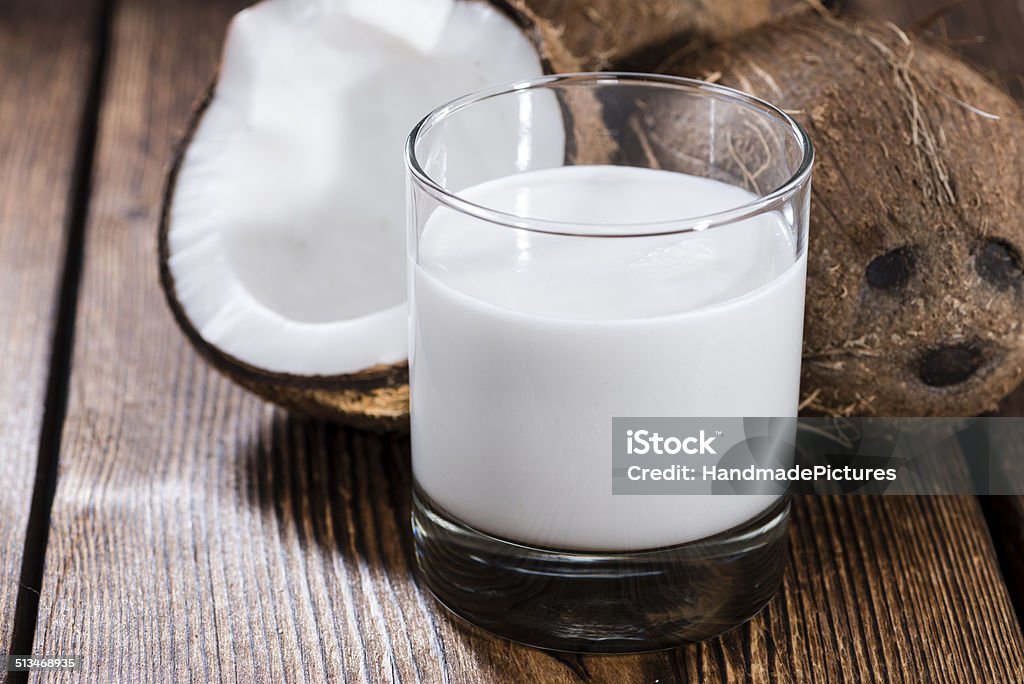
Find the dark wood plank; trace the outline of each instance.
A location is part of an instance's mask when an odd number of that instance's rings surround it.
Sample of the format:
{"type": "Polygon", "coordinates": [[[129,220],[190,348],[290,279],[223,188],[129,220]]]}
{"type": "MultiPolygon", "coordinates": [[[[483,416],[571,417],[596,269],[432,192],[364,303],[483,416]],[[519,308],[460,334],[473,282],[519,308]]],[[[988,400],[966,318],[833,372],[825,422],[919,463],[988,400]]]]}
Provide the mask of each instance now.
{"type": "Polygon", "coordinates": [[[995,81],[1002,83],[1014,97],[1024,101],[1024,49],[1021,44],[1024,33],[1024,5],[1014,0],[902,0],[898,2],[887,0],[842,0],[838,3],[843,10],[894,22],[901,26],[925,30],[990,74],[995,81]]]}
{"type": "Polygon", "coordinates": [[[0,653],[8,653],[21,574],[26,530],[35,477],[62,268],[66,229],[71,217],[72,187],[80,124],[93,64],[97,3],[75,1],[42,3],[29,0],[0,2],[0,240],[0,386],[0,653]]]}
{"type": "Polygon", "coordinates": [[[974,498],[806,500],[798,502],[792,544],[794,559],[783,594],[754,622],[720,639],[670,653],[627,657],[556,657],[497,640],[449,619],[413,581],[408,522],[410,478],[407,443],[284,416],[217,377],[189,348],[165,311],[157,285],[154,243],[160,189],[173,144],[213,67],[231,2],[138,0],[119,4],[114,30],[113,62],[102,119],[96,190],[89,227],[69,409],[36,638],[36,652],[83,653],[85,672],[47,676],[47,681],[211,681],[595,682],[1018,681],[1024,676],[1023,643],[974,498]]]}

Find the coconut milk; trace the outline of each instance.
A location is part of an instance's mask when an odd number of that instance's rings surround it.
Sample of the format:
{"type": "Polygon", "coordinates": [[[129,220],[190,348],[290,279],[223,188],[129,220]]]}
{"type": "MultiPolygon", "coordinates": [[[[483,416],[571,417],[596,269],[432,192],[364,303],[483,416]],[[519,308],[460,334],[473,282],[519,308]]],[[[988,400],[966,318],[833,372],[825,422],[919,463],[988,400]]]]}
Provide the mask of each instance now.
{"type": "MultiPolygon", "coordinates": [[[[417,242],[418,261],[412,268],[412,341],[411,356],[413,467],[417,484],[441,508],[477,529],[511,540],[556,549],[623,551],[675,545],[712,535],[753,518],[775,500],[766,496],[612,496],[610,463],[612,416],[792,416],[797,408],[806,262],[797,254],[792,229],[781,214],[763,214],[740,223],[665,237],[564,237],[499,226],[441,207],[427,221],[417,242]]],[[[664,221],[734,208],[756,199],[744,190],[701,177],[632,167],[578,166],[533,171],[494,180],[460,191],[460,196],[479,205],[522,216],[564,222],[568,232],[624,232],[619,224],[664,221]]]]}

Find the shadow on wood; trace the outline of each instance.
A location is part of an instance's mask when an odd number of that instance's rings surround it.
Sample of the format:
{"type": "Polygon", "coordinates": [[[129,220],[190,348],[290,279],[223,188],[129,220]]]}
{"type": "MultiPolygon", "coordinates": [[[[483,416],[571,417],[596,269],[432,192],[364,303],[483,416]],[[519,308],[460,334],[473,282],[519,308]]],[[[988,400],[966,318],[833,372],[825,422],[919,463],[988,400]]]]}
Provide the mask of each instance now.
{"type": "MultiPolygon", "coordinates": [[[[390,605],[369,608],[398,616],[386,622],[401,625],[403,612],[411,607],[409,596],[416,596],[438,639],[438,645],[456,659],[476,661],[482,676],[487,672],[505,682],[504,677],[517,672],[545,672],[546,681],[610,681],[646,673],[655,678],[671,674],[674,664],[663,655],[597,658],[538,651],[499,639],[450,614],[416,582],[410,519],[412,479],[408,437],[380,435],[277,412],[264,431],[243,448],[237,459],[239,485],[243,490],[243,499],[272,521],[284,536],[297,535],[306,557],[324,557],[356,571],[329,574],[353,577],[352,598],[362,604],[370,600],[367,589],[387,596],[390,605]]],[[[360,613],[368,606],[355,606],[360,613]]]]}
{"type": "Polygon", "coordinates": [[[357,556],[365,564],[405,577],[412,573],[413,557],[409,520],[412,481],[408,440],[400,437],[382,436],[289,414],[277,413],[266,430],[244,449],[238,460],[247,501],[273,517],[279,526],[295,526],[304,548],[314,543],[327,551],[357,556]]]}

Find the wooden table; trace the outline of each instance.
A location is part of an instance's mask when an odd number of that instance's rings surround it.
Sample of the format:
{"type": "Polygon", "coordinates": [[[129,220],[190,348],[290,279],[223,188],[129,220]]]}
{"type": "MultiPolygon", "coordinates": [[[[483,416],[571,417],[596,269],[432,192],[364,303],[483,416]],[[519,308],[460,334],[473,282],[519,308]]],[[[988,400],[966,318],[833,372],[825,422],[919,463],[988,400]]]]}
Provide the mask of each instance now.
{"type": "MultiPolygon", "coordinates": [[[[782,592],[758,618],[718,639],[670,652],[631,657],[572,657],[542,653],[497,640],[449,619],[415,582],[408,525],[410,478],[408,442],[290,417],[236,388],[200,360],[176,329],[156,282],[155,229],[165,171],[194,99],[212,77],[225,24],[243,2],[191,0],[68,1],[4,0],[0,9],[0,362],[0,652],[82,654],[83,671],[37,676],[35,680],[99,682],[130,681],[675,682],[1024,682],[1024,641],[1020,627],[1024,506],[1016,499],[982,502],[972,497],[807,499],[797,501],[791,539],[792,562],[782,592]]],[[[966,48],[1010,81],[1021,69],[1021,22],[1011,0],[1004,1],[1005,20],[989,9],[956,8],[959,36],[985,31],[1004,38],[1001,49],[966,48]]],[[[924,1],[898,7],[869,2],[905,21],[945,3],[924,1]]]]}

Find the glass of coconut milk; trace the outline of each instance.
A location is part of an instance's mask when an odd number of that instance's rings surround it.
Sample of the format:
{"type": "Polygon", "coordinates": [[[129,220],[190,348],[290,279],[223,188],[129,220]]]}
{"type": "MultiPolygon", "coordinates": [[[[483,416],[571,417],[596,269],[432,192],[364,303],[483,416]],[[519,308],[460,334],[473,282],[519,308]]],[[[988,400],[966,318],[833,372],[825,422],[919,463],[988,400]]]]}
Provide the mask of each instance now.
{"type": "Polygon", "coordinates": [[[612,418],[627,416],[793,417],[797,413],[812,151],[804,131],[784,112],[747,94],[703,82],[664,76],[602,73],[553,76],[479,92],[436,109],[415,127],[408,141],[411,433],[414,480],[413,528],[421,580],[453,613],[496,634],[535,646],[578,652],[633,652],[669,647],[721,633],[755,616],[777,590],[785,563],[789,500],[778,495],[617,495],[612,493],[612,418]]]}

